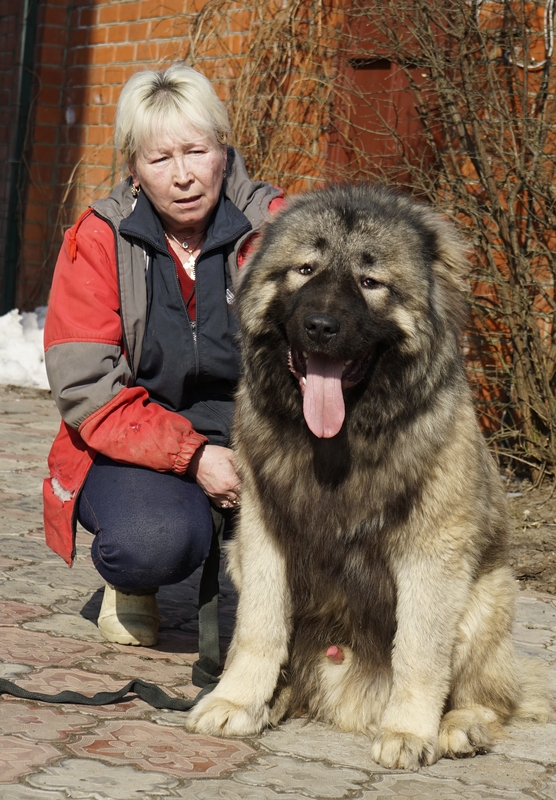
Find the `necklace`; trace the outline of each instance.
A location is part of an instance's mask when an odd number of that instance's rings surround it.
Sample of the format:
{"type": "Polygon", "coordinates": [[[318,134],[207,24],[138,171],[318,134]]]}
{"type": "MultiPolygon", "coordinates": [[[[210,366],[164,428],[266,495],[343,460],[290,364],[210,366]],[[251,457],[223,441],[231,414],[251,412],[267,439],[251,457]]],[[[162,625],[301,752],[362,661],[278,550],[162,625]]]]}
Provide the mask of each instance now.
{"type": "Polygon", "coordinates": [[[200,245],[204,237],[204,231],[200,236],[198,240],[194,246],[190,245],[186,240],[180,241],[174,234],[164,231],[167,240],[173,239],[176,243],[188,253],[189,257],[187,262],[182,264],[187,275],[194,281],[195,279],[196,258],[194,254],[195,249],[200,245]]]}

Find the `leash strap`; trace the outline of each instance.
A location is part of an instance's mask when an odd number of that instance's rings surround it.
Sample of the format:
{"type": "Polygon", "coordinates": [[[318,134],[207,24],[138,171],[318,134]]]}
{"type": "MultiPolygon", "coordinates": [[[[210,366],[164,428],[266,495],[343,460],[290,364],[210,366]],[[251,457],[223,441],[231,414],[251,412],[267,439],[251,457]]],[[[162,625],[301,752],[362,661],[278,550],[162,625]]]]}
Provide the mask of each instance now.
{"type": "Polygon", "coordinates": [[[212,506],[213,534],[209,554],[204,564],[200,582],[199,597],[199,659],[192,666],[192,683],[202,689],[195,698],[186,700],[168,695],[158,686],[138,679],[133,680],[120,690],[113,692],[99,692],[91,697],[69,690],[53,695],[29,691],[6,679],[0,678],[0,695],[7,694],[23,699],[54,703],[67,703],[92,706],[113,704],[124,701],[128,694],[134,694],[154,708],[183,711],[188,711],[216,686],[218,682],[220,656],[218,619],[219,571],[221,547],[225,525],[225,516],[212,506]]]}
{"type": "Polygon", "coordinates": [[[51,703],[67,703],[83,705],[105,705],[121,702],[130,694],[134,694],[155,708],[183,711],[188,711],[206,694],[214,688],[215,684],[205,687],[195,698],[188,700],[169,696],[158,686],[137,679],[132,681],[120,690],[113,692],[100,692],[91,697],[69,690],[53,695],[29,691],[5,679],[0,679],[0,695],[5,694],[28,700],[36,700],[51,703]]]}

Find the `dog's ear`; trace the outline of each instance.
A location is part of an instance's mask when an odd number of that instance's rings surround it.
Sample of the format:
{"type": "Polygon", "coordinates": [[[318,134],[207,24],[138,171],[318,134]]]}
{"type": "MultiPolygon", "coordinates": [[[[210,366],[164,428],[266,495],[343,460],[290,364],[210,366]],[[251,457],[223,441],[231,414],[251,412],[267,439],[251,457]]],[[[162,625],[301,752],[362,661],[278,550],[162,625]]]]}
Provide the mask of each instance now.
{"type": "Polygon", "coordinates": [[[470,265],[469,258],[470,248],[458,232],[454,224],[444,216],[431,210],[427,210],[427,225],[434,233],[436,241],[436,252],[431,267],[442,302],[446,310],[456,324],[463,325],[467,316],[467,302],[470,292],[470,285],[469,281],[470,265]]]}

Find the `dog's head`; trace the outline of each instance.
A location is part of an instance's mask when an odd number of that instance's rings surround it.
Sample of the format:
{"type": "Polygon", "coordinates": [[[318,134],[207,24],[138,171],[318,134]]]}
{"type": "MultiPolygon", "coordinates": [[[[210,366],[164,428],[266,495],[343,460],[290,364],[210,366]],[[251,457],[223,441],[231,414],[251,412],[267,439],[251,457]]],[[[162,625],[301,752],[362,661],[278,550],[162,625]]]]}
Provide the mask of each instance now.
{"type": "Polygon", "coordinates": [[[308,427],[319,438],[335,437],[345,420],[345,397],[361,383],[378,388],[386,381],[408,380],[408,370],[413,364],[413,381],[417,376],[414,363],[419,362],[421,373],[445,351],[453,355],[464,314],[463,280],[467,266],[463,247],[450,223],[429,208],[384,187],[339,187],[298,197],[266,228],[259,246],[242,277],[238,294],[238,308],[243,335],[259,379],[271,385],[273,372],[289,369],[303,397],[303,413],[308,427]]]}

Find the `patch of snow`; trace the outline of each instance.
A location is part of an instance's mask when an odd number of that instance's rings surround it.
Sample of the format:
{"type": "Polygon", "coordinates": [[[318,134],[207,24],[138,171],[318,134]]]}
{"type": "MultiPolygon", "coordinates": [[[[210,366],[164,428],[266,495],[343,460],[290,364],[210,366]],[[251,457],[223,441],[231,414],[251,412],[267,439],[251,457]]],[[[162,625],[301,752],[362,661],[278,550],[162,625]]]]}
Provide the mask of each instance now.
{"type": "Polygon", "coordinates": [[[26,312],[20,313],[15,309],[0,317],[0,384],[45,389],[49,389],[44,360],[43,331],[47,307],[37,307],[34,312],[26,312]]]}

